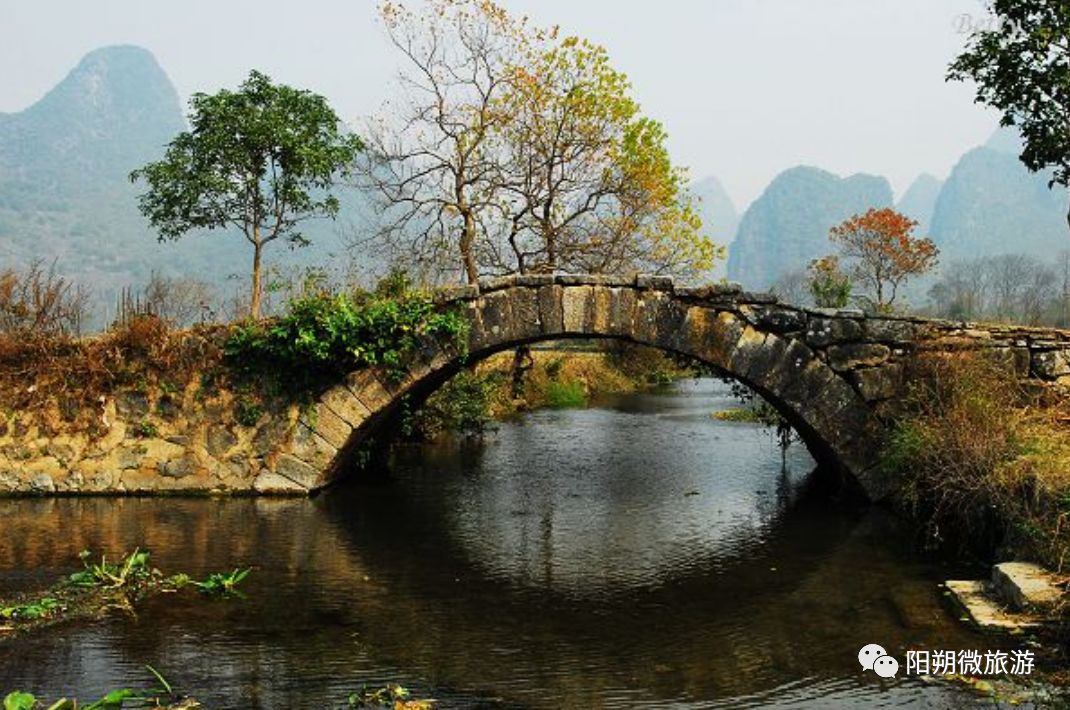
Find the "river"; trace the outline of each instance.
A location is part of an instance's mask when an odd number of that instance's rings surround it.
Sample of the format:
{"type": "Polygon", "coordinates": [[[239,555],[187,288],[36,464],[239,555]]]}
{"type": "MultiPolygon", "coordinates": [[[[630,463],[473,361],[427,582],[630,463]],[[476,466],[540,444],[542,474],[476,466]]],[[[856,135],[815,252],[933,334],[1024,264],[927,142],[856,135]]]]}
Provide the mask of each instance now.
{"type": "Polygon", "coordinates": [[[363,684],[401,683],[445,708],[963,707],[972,699],[958,690],[909,678],[883,680],[861,670],[855,656],[862,645],[879,642],[901,661],[906,647],[937,649],[988,648],[993,642],[965,628],[943,602],[937,582],[969,571],[920,555],[905,525],[884,511],[837,500],[806,485],[814,463],[797,443],[783,460],[773,435],[756,425],[716,421],[709,413],[735,405],[723,384],[703,378],[654,392],[606,398],[589,409],[537,411],[500,424],[479,447],[448,444],[404,448],[389,479],[334,489],[312,500],[135,498],[27,499],[0,501],[0,594],[46,586],[78,565],[77,553],[85,548],[117,554],[139,545],[151,550],[156,567],[195,575],[251,564],[241,600],[208,601],[189,594],[156,596],[139,607],[137,616],[63,626],[0,644],[0,694],[17,687],[51,698],[81,690],[83,697],[146,680],[146,662],[211,708],[335,708],[363,684]]]}

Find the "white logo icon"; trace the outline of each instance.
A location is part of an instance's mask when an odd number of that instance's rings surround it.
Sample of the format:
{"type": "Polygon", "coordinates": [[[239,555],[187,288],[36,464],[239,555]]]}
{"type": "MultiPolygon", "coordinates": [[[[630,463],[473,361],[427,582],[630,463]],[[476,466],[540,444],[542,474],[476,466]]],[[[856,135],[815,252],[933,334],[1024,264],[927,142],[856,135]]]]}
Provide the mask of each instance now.
{"type": "Polygon", "coordinates": [[[858,659],[864,671],[873,669],[874,663],[878,657],[887,656],[886,650],[881,646],[877,644],[869,644],[861,648],[858,654],[858,659]]]}
{"type": "Polygon", "coordinates": [[[858,659],[863,671],[872,670],[879,676],[883,678],[892,678],[897,674],[899,666],[895,658],[889,656],[884,648],[877,644],[867,644],[861,648],[858,654],[858,659]]]}
{"type": "Polygon", "coordinates": [[[891,678],[895,677],[899,667],[896,659],[886,655],[878,658],[874,663],[873,669],[876,674],[883,678],[891,678]]]}

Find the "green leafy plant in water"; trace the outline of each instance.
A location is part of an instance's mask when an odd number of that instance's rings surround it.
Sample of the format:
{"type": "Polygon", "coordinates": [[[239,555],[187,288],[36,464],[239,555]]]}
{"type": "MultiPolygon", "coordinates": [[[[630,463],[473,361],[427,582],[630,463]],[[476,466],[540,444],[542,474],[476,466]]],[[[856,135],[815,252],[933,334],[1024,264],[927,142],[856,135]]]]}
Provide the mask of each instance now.
{"type": "Polygon", "coordinates": [[[349,708],[404,708],[408,710],[429,710],[432,706],[433,700],[410,700],[411,692],[401,685],[389,684],[381,687],[370,687],[364,686],[357,692],[350,695],[348,699],[349,708]]]}
{"type": "Polygon", "coordinates": [[[50,617],[63,609],[60,600],[50,597],[45,597],[33,602],[0,608],[0,618],[23,621],[31,621],[50,617]]]}
{"type": "Polygon", "coordinates": [[[34,710],[38,703],[36,697],[32,694],[19,691],[13,691],[4,698],[3,710],[34,710]]]}
{"type": "Polygon", "coordinates": [[[79,710],[118,710],[122,708],[152,708],[178,710],[190,710],[201,707],[195,700],[178,696],[165,678],[149,664],[145,667],[156,679],[160,686],[143,689],[124,688],[110,691],[94,702],[86,705],[81,705],[75,700],[63,698],[45,707],[33,694],[20,691],[9,693],[4,699],[3,710],[79,710]]]}
{"type": "Polygon", "coordinates": [[[251,572],[250,568],[236,569],[228,573],[212,573],[204,581],[189,581],[193,586],[206,595],[224,597],[240,595],[236,588],[251,572]]]}
{"type": "Polygon", "coordinates": [[[78,554],[85,568],[70,575],[68,579],[71,584],[81,587],[119,588],[131,583],[148,578],[152,573],[148,563],[149,553],[136,550],[116,564],[108,563],[106,555],[102,555],[99,563],[90,561],[91,553],[88,549],[78,554]]]}

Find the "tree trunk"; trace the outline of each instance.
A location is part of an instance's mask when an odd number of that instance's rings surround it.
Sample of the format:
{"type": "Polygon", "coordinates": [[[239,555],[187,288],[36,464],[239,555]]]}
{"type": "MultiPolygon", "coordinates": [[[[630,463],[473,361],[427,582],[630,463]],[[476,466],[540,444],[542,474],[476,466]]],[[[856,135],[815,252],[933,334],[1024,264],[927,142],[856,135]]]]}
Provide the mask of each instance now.
{"type": "Polygon", "coordinates": [[[534,367],[534,362],[529,345],[524,345],[517,348],[514,352],[512,371],[511,395],[514,400],[522,397],[524,389],[524,382],[526,378],[526,373],[534,367]]]}
{"type": "Polygon", "coordinates": [[[463,233],[460,240],[460,249],[465,270],[468,285],[475,285],[478,281],[478,270],[473,251],[476,227],[474,219],[470,212],[466,212],[464,216],[464,222],[463,233]]]}
{"type": "Polygon", "coordinates": [[[254,244],[253,270],[252,277],[252,286],[250,306],[250,315],[252,319],[257,320],[260,318],[261,303],[261,259],[263,246],[259,239],[259,235],[257,235],[254,244]]]}

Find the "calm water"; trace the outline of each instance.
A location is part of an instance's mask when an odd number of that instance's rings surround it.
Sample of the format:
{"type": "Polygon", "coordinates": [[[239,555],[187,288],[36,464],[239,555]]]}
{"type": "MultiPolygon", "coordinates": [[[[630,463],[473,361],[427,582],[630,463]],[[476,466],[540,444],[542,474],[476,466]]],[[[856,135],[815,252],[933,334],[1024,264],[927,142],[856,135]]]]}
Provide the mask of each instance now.
{"type": "Polygon", "coordinates": [[[340,708],[347,694],[365,683],[398,682],[441,700],[439,707],[623,708],[964,706],[970,697],[914,680],[884,681],[861,673],[854,656],[864,643],[880,642],[902,661],[906,647],[990,649],[994,642],[968,632],[942,604],[937,582],[961,572],[918,557],[901,524],[878,511],[861,511],[802,490],[813,463],[799,445],[791,448],[785,469],[772,436],[752,425],[715,422],[709,412],[733,405],[721,384],[700,379],[657,394],[628,395],[588,410],[542,411],[502,425],[480,448],[438,446],[403,451],[390,481],[333,491],[314,500],[76,499],[0,501],[0,592],[40,587],[76,566],[78,550],[150,548],[160,569],[196,574],[253,564],[244,601],[205,601],[188,594],[157,597],[140,606],[138,617],[75,625],[0,645],[0,693],[17,687],[51,697],[79,690],[89,694],[144,680],[144,662],[159,668],[175,685],[215,708],[340,708]]]}

